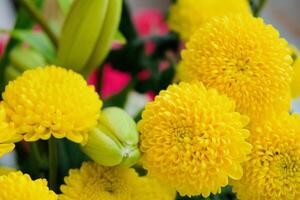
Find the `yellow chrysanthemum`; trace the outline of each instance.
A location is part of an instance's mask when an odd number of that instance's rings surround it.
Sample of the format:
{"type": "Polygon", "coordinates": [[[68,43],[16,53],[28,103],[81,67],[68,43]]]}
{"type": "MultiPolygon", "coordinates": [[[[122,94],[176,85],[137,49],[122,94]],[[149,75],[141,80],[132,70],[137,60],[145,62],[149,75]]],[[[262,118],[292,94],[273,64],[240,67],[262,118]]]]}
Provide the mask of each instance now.
{"type": "Polygon", "coordinates": [[[300,95],[300,57],[300,53],[297,47],[290,45],[290,48],[293,53],[292,52],[292,57],[295,62],[293,64],[293,72],[294,72],[291,84],[291,93],[293,98],[298,98],[300,95]]]}
{"type": "Polygon", "coordinates": [[[181,72],[181,80],[188,81],[198,80],[203,82],[206,87],[217,89],[221,94],[225,94],[232,98],[237,103],[237,111],[248,116],[254,121],[264,118],[273,111],[284,110],[288,110],[290,106],[290,86],[292,74],[292,59],[290,55],[291,52],[286,40],[279,38],[279,32],[270,25],[265,25],[263,19],[253,17],[249,15],[232,15],[224,17],[216,18],[211,20],[199,29],[193,36],[182,54],[183,60],[181,72]]]}
{"type": "Polygon", "coordinates": [[[300,58],[298,57],[294,63],[293,66],[293,70],[294,72],[292,81],[291,85],[291,89],[292,97],[295,98],[300,96],[300,58]]]}
{"type": "Polygon", "coordinates": [[[17,135],[15,130],[13,124],[8,122],[7,119],[5,110],[2,103],[0,103],[0,158],[6,153],[7,153],[13,150],[15,146],[14,143],[22,139],[21,138],[19,135],[17,135]]]}
{"type": "Polygon", "coordinates": [[[97,94],[92,86],[88,86],[83,77],[75,72],[58,67],[53,66],[49,66],[44,68],[38,68],[27,71],[21,76],[7,85],[3,94],[4,104],[9,119],[14,123],[18,134],[23,134],[26,141],[35,141],[39,139],[49,139],[51,135],[57,138],[61,138],[65,137],[75,142],[84,143],[88,135],[88,129],[96,125],[102,103],[97,94]]]}
{"type": "Polygon", "coordinates": [[[272,119],[253,129],[249,140],[253,146],[253,150],[250,156],[250,160],[244,164],[244,173],[243,178],[239,181],[233,181],[233,188],[241,200],[296,200],[300,199],[300,117],[297,115],[290,115],[286,114],[286,115],[272,119]]]}
{"type": "Polygon", "coordinates": [[[62,193],[59,197],[60,200],[97,200],[101,199],[110,200],[155,200],[174,200],[176,193],[174,190],[149,177],[139,177],[134,169],[122,167],[105,167],[92,162],[85,162],[80,169],[74,169],[69,171],[69,176],[65,178],[65,185],[60,186],[62,193]]]}
{"type": "Polygon", "coordinates": [[[219,192],[221,187],[227,185],[229,177],[235,179],[241,179],[242,173],[241,162],[246,161],[246,155],[251,151],[251,145],[244,141],[249,135],[248,130],[244,129],[248,121],[248,117],[241,115],[235,111],[235,106],[234,102],[225,96],[219,95],[216,90],[207,90],[200,82],[195,82],[169,86],[166,91],[161,91],[159,95],[155,98],[155,101],[147,104],[145,110],[142,114],[142,119],[138,124],[138,128],[141,133],[141,141],[140,148],[143,153],[142,157],[145,168],[148,169],[149,175],[157,178],[164,183],[173,187],[182,195],[196,195],[201,194],[206,197],[211,193],[215,193],[219,192]]]}
{"type": "Polygon", "coordinates": [[[226,15],[230,13],[250,13],[249,4],[247,0],[225,0],[227,1],[221,0],[177,0],[177,2],[171,7],[170,12],[168,23],[171,29],[179,33],[181,37],[184,41],[188,41],[188,40],[195,31],[208,20],[214,17],[226,15]]]}
{"type": "Polygon", "coordinates": [[[8,175],[9,173],[17,171],[16,170],[16,169],[8,167],[0,166],[0,176],[4,175],[8,175]]]}
{"type": "Polygon", "coordinates": [[[47,181],[44,179],[31,180],[30,176],[26,174],[23,175],[21,172],[14,172],[7,175],[0,176],[0,186],[1,190],[0,195],[0,200],[52,200],[56,200],[57,196],[54,192],[49,190],[47,186],[47,181]]]}
{"type": "Polygon", "coordinates": [[[65,177],[65,185],[61,185],[61,190],[63,194],[58,198],[61,200],[97,200],[101,199],[106,200],[131,200],[132,185],[138,179],[138,175],[133,169],[127,168],[116,167],[114,168],[104,167],[95,163],[89,162],[83,164],[80,169],[74,169],[69,171],[69,177],[65,177]]]}
{"type": "Polygon", "coordinates": [[[145,177],[140,177],[138,181],[136,181],[136,185],[133,186],[135,192],[133,192],[132,200],[175,200],[176,195],[176,191],[168,186],[153,178],[147,177],[149,176],[143,176],[145,177]]]}

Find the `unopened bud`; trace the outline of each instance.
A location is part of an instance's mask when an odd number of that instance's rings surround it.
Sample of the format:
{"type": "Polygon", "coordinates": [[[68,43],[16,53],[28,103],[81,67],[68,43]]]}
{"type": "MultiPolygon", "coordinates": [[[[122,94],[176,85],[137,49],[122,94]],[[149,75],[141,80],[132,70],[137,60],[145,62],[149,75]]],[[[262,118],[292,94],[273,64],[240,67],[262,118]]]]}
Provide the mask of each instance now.
{"type": "Polygon", "coordinates": [[[105,166],[115,166],[117,165],[130,166],[136,163],[140,157],[140,152],[138,148],[138,134],[135,122],[126,112],[119,108],[114,107],[110,107],[105,109],[102,111],[98,126],[91,130],[88,141],[87,141],[86,145],[82,147],[83,151],[92,159],[96,162],[105,166]]]}
{"type": "Polygon", "coordinates": [[[122,0],[78,0],[73,3],[63,26],[58,50],[58,63],[63,67],[87,74],[95,67],[103,61],[111,47],[113,37],[117,31],[121,16],[122,0]]]}
{"type": "Polygon", "coordinates": [[[46,61],[43,56],[36,51],[32,49],[19,46],[19,47],[14,48],[10,53],[9,58],[10,64],[6,67],[5,72],[5,80],[7,81],[14,80],[17,76],[21,75],[24,71],[40,66],[41,67],[46,65],[46,61]]]}

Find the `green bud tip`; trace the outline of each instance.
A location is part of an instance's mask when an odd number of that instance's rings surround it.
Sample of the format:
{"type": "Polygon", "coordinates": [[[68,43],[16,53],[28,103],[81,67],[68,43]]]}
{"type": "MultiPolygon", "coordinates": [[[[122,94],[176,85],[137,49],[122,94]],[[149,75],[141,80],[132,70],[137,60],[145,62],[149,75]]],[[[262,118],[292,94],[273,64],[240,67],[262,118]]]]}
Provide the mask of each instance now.
{"type": "Polygon", "coordinates": [[[92,159],[96,162],[105,166],[114,166],[118,165],[127,166],[131,166],[135,164],[139,159],[141,154],[138,148],[138,134],[136,124],[132,118],[123,110],[119,108],[114,107],[110,107],[103,110],[100,117],[98,126],[91,130],[90,135],[88,141],[86,145],[82,147],[83,151],[92,159]]]}

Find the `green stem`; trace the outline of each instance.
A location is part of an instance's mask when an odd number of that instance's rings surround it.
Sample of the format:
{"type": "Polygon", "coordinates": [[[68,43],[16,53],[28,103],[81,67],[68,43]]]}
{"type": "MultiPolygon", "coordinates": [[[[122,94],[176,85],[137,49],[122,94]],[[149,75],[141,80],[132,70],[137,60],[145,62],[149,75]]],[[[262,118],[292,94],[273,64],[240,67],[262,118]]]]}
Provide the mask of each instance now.
{"type": "Polygon", "coordinates": [[[55,190],[56,190],[57,171],[57,147],[55,138],[51,137],[48,142],[49,154],[49,183],[50,189],[55,190]]]}
{"type": "Polygon", "coordinates": [[[38,9],[33,5],[31,1],[25,0],[18,0],[21,6],[37,21],[45,32],[49,37],[55,47],[58,47],[58,39],[56,35],[52,30],[46,21],[40,13],[38,9]]]}
{"type": "Polygon", "coordinates": [[[267,1],[268,0],[260,0],[257,6],[256,5],[256,9],[254,11],[253,15],[256,17],[258,17],[260,14],[265,5],[266,5],[267,1]]]}
{"type": "Polygon", "coordinates": [[[30,143],[30,151],[32,154],[35,161],[40,168],[43,164],[43,160],[41,156],[39,151],[37,142],[32,142],[34,143],[30,143]]]}

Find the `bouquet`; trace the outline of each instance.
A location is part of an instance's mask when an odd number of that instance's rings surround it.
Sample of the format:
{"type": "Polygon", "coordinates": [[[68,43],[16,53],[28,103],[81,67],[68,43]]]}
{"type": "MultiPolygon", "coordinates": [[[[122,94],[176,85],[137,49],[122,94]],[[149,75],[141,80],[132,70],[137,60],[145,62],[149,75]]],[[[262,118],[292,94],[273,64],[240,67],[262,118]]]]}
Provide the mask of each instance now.
{"type": "Polygon", "coordinates": [[[2,95],[0,105],[0,158],[14,150],[15,168],[0,166],[0,200],[149,200],[176,200],[193,199],[234,200],[300,200],[300,116],[291,111],[291,99],[300,96],[300,66],[298,50],[281,37],[278,31],[259,16],[267,0],[181,0],[173,1],[166,15],[155,9],[132,12],[126,1],[120,0],[56,0],[59,15],[52,21],[44,15],[44,0],[17,0],[17,19],[13,30],[1,30],[0,61],[0,87],[2,95]]]}

